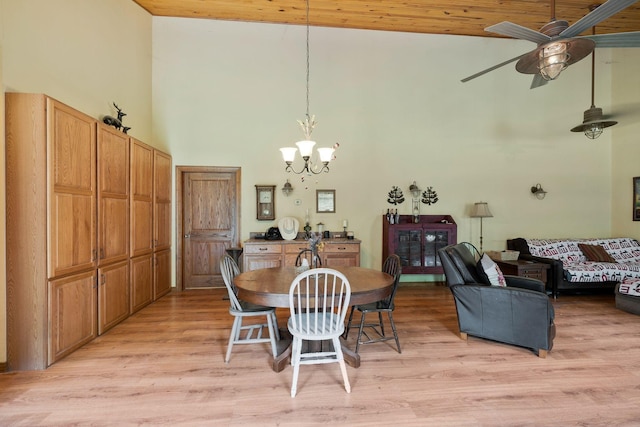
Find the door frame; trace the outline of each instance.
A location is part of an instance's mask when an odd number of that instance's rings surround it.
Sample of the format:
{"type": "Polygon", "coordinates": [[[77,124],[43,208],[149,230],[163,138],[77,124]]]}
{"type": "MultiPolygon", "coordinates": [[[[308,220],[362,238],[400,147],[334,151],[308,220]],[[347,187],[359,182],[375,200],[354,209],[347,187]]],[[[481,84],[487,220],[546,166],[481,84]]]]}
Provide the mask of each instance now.
{"type": "Polygon", "coordinates": [[[176,166],[176,249],[176,290],[180,291],[184,291],[183,278],[183,243],[184,235],[183,212],[183,192],[184,178],[187,173],[231,173],[235,174],[236,193],[236,217],[237,229],[235,246],[240,246],[241,226],[241,167],[192,166],[176,166]]]}

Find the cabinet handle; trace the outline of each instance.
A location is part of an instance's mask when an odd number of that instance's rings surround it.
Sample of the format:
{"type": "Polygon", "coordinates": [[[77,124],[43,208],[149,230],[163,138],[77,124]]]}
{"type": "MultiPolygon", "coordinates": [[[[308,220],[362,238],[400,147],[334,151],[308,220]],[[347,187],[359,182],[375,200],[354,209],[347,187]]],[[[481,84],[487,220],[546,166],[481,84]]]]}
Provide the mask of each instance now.
{"type": "Polygon", "coordinates": [[[103,287],[106,283],[106,278],[105,274],[101,274],[101,282],[102,282],[101,284],[103,287]]]}
{"type": "Polygon", "coordinates": [[[192,236],[189,234],[184,234],[184,238],[189,238],[192,236]]]}
{"type": "Polygon", "coordinates": [[[100,248],[100,259],[104,259],[105,257],[104,253],[104,249],[102,248],[100,248]]]}
{"type": "Polygon", "coordinates": [[[265,247],[260,247],[262,248],[257,248],[261,251],[265,251],[269,249],[265,247]]]}
{"type": "Polygon", "coordinates": [[[344,247],[339,247],[336,249],[341,250],[345,250],[348,248],[344,247]]]}
{"type": "Polygon", "coordinates": [[[98,250],[94,249],[92,251],[92,261],[96,261],[97,257],[97,251],[98,250]]]}

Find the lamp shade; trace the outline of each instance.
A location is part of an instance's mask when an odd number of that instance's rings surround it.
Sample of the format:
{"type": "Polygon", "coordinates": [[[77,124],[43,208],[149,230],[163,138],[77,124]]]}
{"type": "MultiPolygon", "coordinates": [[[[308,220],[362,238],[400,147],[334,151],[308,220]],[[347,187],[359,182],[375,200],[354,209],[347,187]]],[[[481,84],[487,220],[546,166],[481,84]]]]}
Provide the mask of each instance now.
{"type": "Polygon", "coordinates": [[[305,140],[297,142],[296,143],[302,157],[310,157],[312,154],[315,143],[316,142],[308,140],[305,140]]]}
{"type": "Polygon", "coordinates": [[[476,202],[473,207],[471,211],[470,217],[478,218],[493,217],[493,216],[491,212],[488,207],[488,203],[486,202],[476,202]]]}
{"type": "Polygon", "coordinates": [[[330,147],[325,147],[321,148],[316,149],[318,152],[320,157],[320,161],[324,163],[327,163],[331,161],[333,155],[334,149],[330,147]]]}

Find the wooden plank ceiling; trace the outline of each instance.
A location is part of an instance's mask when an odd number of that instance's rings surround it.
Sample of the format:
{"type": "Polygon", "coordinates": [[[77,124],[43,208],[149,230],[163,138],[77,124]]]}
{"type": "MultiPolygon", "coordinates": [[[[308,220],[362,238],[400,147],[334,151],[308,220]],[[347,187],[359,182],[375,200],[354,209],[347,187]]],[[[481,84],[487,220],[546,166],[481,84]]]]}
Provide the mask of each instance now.
{"type": "MultiPolygon", "coordinates": [[[[484,31],[485,27],[504,21],[509,21],[537,31],[551,19],[551,1],[531,0],[439,0],[310,0],[310,25],[317,26],[422,33],[492,37],[498,36],[484,31]]],[[[133,0],[154,16],[163,16],[274,23],[302,25],[306,23],[306,0],[133,0]]],[[[640,1],[597,25],[597,34],[640,31],[640,1]]],[[[570,25],[588,13],[590,5],[605,2],[590,0],[557,0],[555,18],[568,21],[570,25]]],[[[584,34],[591,34],[590,30],[584,34]]]]}

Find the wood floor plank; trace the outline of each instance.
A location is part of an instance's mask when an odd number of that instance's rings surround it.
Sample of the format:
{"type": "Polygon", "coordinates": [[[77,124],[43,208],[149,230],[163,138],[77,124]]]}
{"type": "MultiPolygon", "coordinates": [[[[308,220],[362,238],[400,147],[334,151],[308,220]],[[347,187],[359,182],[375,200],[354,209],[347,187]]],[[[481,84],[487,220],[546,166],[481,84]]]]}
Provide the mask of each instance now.
{"type": "MultiPolygon", "coordinates": [[[[290,398],[291,367],[278,374],[272,371],[269,344],[234,346],[230,364],[223,363],[232,320],[222,289],[174,292],[138,312],[121,324],[44,371],[0,373],[0,426],[132,425],[206,425],[239,426],[252,425],[465,426],[640,426],[640,317],[616,309],[613,295],[562,295],[555,302],[557,333],[552,351],[543,360],[529,350],[476,338],[460,339],[452,297],[446,286],[402,286],[397,293],[395,316],[403,353],[397,354],[393,341],[361,346],[362,365],[359,369],[347,368],[353,392],[346,394],[337,364],[301,366],[296,398],[290,398]]],[[[288,310],[278,309],[278,324],[285,326],[288,310]]],[[[356,333],[352,331],[346,345],[354,347],[356,333]]]]}

